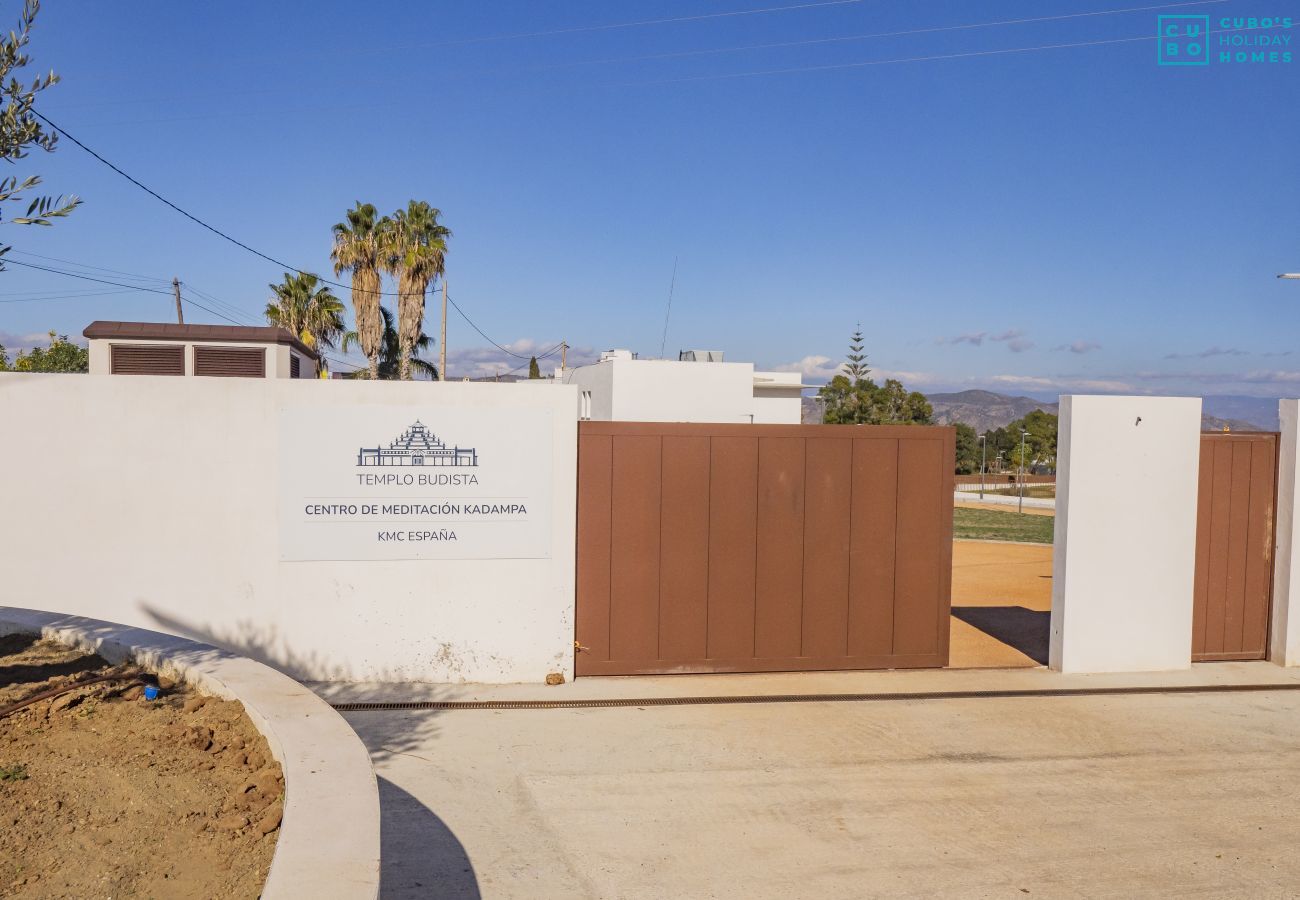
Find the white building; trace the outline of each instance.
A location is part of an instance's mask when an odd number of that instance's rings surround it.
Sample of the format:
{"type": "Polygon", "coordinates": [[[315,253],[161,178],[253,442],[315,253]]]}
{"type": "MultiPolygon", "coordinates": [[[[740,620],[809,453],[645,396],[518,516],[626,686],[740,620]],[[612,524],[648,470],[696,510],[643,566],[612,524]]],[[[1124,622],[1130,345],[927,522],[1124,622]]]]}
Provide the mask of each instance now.
{"type": "Polygon", "coordinates": [[[683,351],[677,360],[639,359],[629,350],[607,350],[597,363],[556,373],[559,380],[580,386],[580,418],[589,420],[778,424],[799,424],[801,420],[801,393],[808,386],[801,384],[800,373],[756,371],[752,363],[724,362],[721,351],[683,351]]]}
{"type": "Polygon", "coordinates": [[[248,326],[94,321],[83,332],[89,343],[89,374],[203,376],[271,378],[317,378],[319,369],[318,353],[286,330],[273,326],[248,326]]]}

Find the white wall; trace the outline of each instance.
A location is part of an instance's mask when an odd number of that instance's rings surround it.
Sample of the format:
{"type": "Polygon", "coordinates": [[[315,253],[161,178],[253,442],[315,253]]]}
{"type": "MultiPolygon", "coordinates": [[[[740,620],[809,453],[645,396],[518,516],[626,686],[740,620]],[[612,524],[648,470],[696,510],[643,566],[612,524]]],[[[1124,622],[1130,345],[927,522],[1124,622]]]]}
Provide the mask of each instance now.
{"type": "Polygon", "coordinates": [[[1050,667],[1067,672],[1121,672],[1183,669],[1190,668],[1200,439],[1200,398],[1061,396],[1050,655],[1050,667]]]}
{"type": "Polygon", "coordinates": [[[798,372],[755,371],[753,393],[753,422],[757,424],[800,424],[802,420],[802,374],[798,372]],[[784,384],[792,387],[778,387],[784,384]]]}
{"type": "Polygon", "coordinates": [[[750,423],[753,411],[752,400],[753,366],[747,363],[685,363],[673,360],[614,360],[604,364],[614,366],[613,420],[621,421],[750,423]]]}
{"type": "MultiPolygon", "coordinates": [[[[713,363],[615,358],[566,372],[565,380],[593,393],[591,418],[595,420],[673,422],[799,424],[801,392],[798,388],[755,390],[755,371],[751,363],[713,363]]],[[[799,373],[765,373],[761,376],[798,385],[799,373]]]]}
{"type": "Polygon", "coordinates": [[[1300,484],[1300,457],[1297,452],[1300,423],[1300,400],[1284,399],[1279,402],[1280,431],[1276,517],[1274,582],[1272,609],[1270,660],[1284,666],[1300,666],[1300,529],[1296,520],[1297,488],[1300,484]]]}
{"type": "Polygon", "coordinates": [[[0,409],[6,437],[0,444],[6,514],[0,520],[0,604],[62,611],[196,637],[250,655],[302,678],[404,681],[541,681],[549,671],[572,675],[576,466],[576,389],[503,384],[173,378],[158,376],[107,378],[0,374],[0,409]],[[316,409],[323,420],[347,419],[349,408],[409,404],[413,418],[436,419],[438,409],[549,409],[550,434],[519,433],[522,444],[549,442],[552,448],[551,552],[548,558],[282,562],[279,557],[279,411],[316,409]]]}

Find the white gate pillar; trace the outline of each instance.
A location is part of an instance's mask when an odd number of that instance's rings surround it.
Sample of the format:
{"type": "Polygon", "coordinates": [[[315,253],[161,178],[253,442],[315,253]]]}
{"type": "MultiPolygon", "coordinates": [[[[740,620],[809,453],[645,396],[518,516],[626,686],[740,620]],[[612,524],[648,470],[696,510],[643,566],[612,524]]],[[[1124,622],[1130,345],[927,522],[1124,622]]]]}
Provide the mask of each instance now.
{"type": "Polygon", "coordinates": [[[1281,666],[1300,666],[1300,531],[1296,522],[1297,485],[1300,480],[1300,461],[1297,454],[1297,441],[1300,428],[1300,400],[1284,399],[1279,402],[1279,415],[1281,435],[1278,450],[1278,470],[1274,570],[1269,658],[1281,666]]]}
{"type": "Polygon", "coordinates": [[[1189,398],[1097,396],[1062,396],[1060,406],[1054,564],[1049,661],[1053,670],[1081,673],[1156,671],[1190,668],[1199,471],[1201,399],[1189,398]]]}

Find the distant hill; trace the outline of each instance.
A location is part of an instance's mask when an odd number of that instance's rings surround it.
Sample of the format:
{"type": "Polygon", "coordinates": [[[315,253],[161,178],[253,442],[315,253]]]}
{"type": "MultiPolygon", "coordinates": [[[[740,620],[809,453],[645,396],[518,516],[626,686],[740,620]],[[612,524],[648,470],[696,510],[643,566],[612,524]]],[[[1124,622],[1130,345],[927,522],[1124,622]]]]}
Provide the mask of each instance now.
{"type": "Polygon", "coordinates": [[[1268,398],[1223,395],[1203,397],[1203,419],[1214,418],[1228,421],[1232,426],[1232,430],[1254,430],[1275,431],[1279,429],[1278,402],[1277,398],[1268,398]]]}
{"type": "MultiPolygon", "coordinates": [[[[1021,396],[1011,396],[983,390],[968,390],[954,393],[937,393],[926,396],[933,406],[935,423],[945,425],[960,422],[970,425],[979,433],[1005,426],[1035,410],[1058,414],[1059,404],[1021,396]]],[[[1232,431],[1278,431],[1277,399],[1234,396],[1206,396],[1203,401],[1202,431],[1222,431],[1225,425],[1232,431]]],[[[822,404],[816,397],[803,397],[801,421],[805,424],[816,424],[822,421],[822,404]]]]}
{"type": "Polygon", "coordinates": [[[1022,396],[1010,396],[982,390],[968,390],[955,393],[938,393],[926,395],[934,410],[934,421],[938,424],[952,424],[960,422],[970,425],[978,432],[1001,428],[1035,410],[1041,410],[1054,414],[1058,413],[1058,403],[1046,402],[1022,396]]]}
{"type": "Polygon", "coordinates": [[[1202,413],[1202,431],[1220,432],[1225,430],[1233,432],[1247,431],[1272,430],[1253,423],[1235,419],[1227,419],[1215,417],[1202,413]]]}

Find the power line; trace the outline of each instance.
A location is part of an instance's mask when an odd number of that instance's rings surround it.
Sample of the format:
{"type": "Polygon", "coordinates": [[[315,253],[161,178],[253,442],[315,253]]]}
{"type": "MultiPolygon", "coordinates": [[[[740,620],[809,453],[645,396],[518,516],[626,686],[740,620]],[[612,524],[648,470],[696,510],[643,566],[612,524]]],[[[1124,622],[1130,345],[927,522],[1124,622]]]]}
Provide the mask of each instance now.
{"type": "Polygon", "coordinates": [[[90,281],[138,291],[162,294],[168,296],[172,295],[171,291],[107,280],[78,273],[69,272],[44,266],[11,259],[7,259],[4,264],[11,264],[90,281]]]}
{"type": "MultiPolygon", "coordinates": [[[[74,278],[125,288],[129,290],[159,294],[166,296],[173,296],[170,291],[112,281],[25,262],[10,259],[6,260],[6,264],[13,264],[74,278]]],[[[232,318],[195,301],[189,298],[183,298],[184,301],[217,317],[237,325],[241,324],[232,318]]]]}
{"type": "Polygon", "coordinates": [[[35,253],[30,251],[11,249],[9,252],[55,262],[59,262],[85,269],[103,272],[149,281],[164,283],[169,283],[171,279],[154,276],[150,276],[82,263],[65,259],[35,253]]]}
{"type": "MultiPolygon", "coordinates": [[[[243,243],[200,219],[165,198],[122,170],[37,111],[31,111],[48,125],[115,172],[169,207],[211,232],[251,253],[284,269],[305,274],[311,274],[323,283],[347,289],[355,293],[357,289],[350,285],[328,279],[304,269],[288,265],[243,243]]],[[[489,338],[453,301],[458,312],[479,334],[499,349],[518,357],[489,338]]],[[[380,296],[399,296],[399,293],[388,293],[381,291],[365,291],[380,296]]],[[[842,0],[842,2],[857,2],[857,0],[842,0]]],[[[227,316],[220,317],[233,321],[227,316]]]]}
{"type": "Polygon", "coordinates": [[[0,299],[0,303],[15,303],[76,300],[105,296],[129,294],[133,290],[92,291],[50,296],[16,298],[14,299],[0,299]]]}
{"type": "MultiPolygon", "coordinates": [[[[320,282],[357,292],[353,286],[334,281],[280,261],[255,249],[207,223],[168,200],[100,155],[39,112],[32,110],[33,114],[103,164],[156,199],[207,230],[251,253],[284,269],[301,273],[314,275],[320,282]]],[[[449,298],[459,314],[486,340],[504,352],[518,358],[523,358],[493,341],[449,298]]],[[[381,290],[365,292],[382,296],[399,296],[399,293],[387,293],[381,290]]],[[[838,2],[858,2],[858,0],[838,0],[838,2]]],[[[227,316],[220,317],[233,321],[227,316]]]]}
{"type": "MultiPolygon", "coordinates": [[[[33,109],[32,114],[39,118],[56,131],[116,173],[170,208],[221,238],[283,269],[304,274],[311,274],[323,283],[356,291],[351,285],[331,280],[305,269],[289,265],[250,246],[211,225],[172,202],[127,173],[80,141],[40,112],[33,109]]],[[[366,291],[383,296],[396,296],[392,293],[366,291]]]]}
{"type": "Polygon", "coordinates": [[[482,329],[469,318],[450,295],[448,295],[448,301],[468,324],[484,339],[502,352],[519,359],[531,360],[531,357],[523,356],[510,350],[488,337],[482,329]]]}
{"type": "Polygon", "coordinates": [[[771,7],[623,22],[570,27],[523,33],[502,34],[383,48],[368,48],[350,51],[354,53],[371,53],[473,44],[634,28],[785,12],[829,7],[855,5],[866,0],[818,0],[818,2],[809,2],[771,7]]]}
{"type": "Polygon", "coordinates": [[[635,56],[576,61],[553,65],[527,68],[519,71],[533,71],[553,68],[649,61],[757,50],[776,49],[858,41],[879,38],[908,36],[1024,24],[1031,24],[1193,6],[1226,3],[1230,0],[1183,0],[1179,2],[1047,16],[1000,20],[882,32],[837,36],[790,41],[679,51],[635,56]]]}
{"type": "MultiPolygon", "coordinates": [[[[891,59],[758,70],[721,74],[695,76],[625,83],[629,86],[638,85],[645,86],[716,80],[721,80],[774,75],[872,67],[877,66],[1034,52],[1049,50],[1088,47],[1157,40],[1159,35],[1145,35],[1143,36],[1030,46],[891,59]]],[[[1245,29],[1211,29],[1206,33],[1215,34],[1244,30],[1245,29]]]]}

